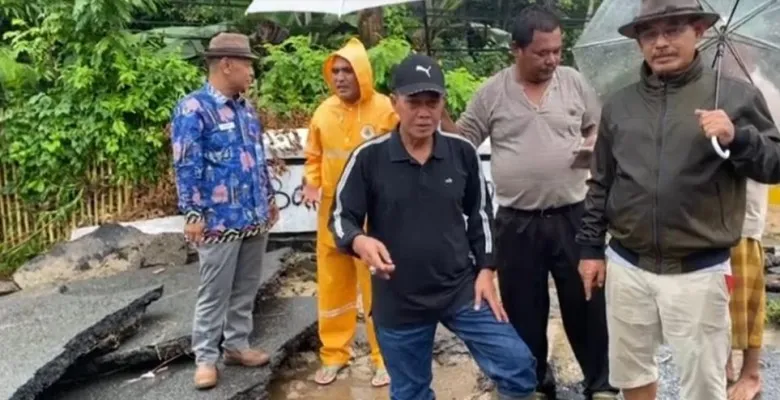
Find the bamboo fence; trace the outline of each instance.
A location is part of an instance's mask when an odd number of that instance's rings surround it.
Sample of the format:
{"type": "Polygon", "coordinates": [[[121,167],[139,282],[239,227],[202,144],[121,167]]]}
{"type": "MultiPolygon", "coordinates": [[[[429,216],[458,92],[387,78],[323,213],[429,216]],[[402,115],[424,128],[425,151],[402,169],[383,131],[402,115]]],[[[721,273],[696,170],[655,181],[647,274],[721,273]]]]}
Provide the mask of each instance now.
{"type": "MultiPolygon", "coordinates": [[[[137,189],[131,185],[114,185],[102,184],[109,181],[112,174],[111,165],[99,165],[90,170],[87,177],[88,182],[97,183],[90,191],[85,193],[66,218],[53,218],[44,213],[32,213],[17,196],[0,192],[0,248],[6,249],[20,246],[33,239],[38,239],[44,246],[69,239],[73,229],[83,226],[94,225],[115,220],[130,208],[138,203],[137,189]]],[[[10,184],[17,177],[15,168],[7,165],[0,165],[0,190],[10,184]]]]}

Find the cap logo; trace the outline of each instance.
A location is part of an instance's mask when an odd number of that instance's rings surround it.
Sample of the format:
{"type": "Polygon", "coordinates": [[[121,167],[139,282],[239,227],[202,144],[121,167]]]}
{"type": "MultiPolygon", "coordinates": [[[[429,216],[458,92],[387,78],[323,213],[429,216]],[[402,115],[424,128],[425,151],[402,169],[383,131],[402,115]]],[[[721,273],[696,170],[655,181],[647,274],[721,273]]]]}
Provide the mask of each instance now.
{"type": "Polygon", "coordinates": [[[420,65],[417,65],[416,67],[416,71],[422,72],[426,74],[429,77],[427,78],[431,78],[431,76],[430,72],[431,66],[428,66],[428,68],[426,68],[420,65]]]}

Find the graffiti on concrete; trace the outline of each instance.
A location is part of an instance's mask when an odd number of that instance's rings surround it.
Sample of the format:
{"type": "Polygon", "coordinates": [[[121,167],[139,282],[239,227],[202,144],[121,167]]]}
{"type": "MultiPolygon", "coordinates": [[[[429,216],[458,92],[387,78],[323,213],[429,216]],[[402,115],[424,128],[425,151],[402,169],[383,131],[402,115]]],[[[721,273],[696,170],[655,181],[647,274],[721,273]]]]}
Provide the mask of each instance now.
{"type": "Polygon", "coordinates": [[[303,186],[300,184],[290,189],[291,183],[290,181],[284,182],[277,177],[273,177],[271,183],[275,201],[280,210],[284,210],[292,206],[297,207],[303,205],[303,186]],[[284,187],[286,182],[288,187],[284,187]]]}

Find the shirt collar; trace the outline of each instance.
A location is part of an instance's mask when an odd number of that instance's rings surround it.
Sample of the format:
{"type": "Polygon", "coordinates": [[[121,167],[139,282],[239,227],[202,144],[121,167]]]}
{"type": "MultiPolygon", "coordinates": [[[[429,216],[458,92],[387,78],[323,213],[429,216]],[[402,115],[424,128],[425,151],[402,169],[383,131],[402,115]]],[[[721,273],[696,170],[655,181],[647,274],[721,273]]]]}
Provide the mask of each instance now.
{"type": "MultiPolygon", "coordinates": [[[[391,161],[394,162],[406,161],[410,162],[414,161],[407,151],[404,147],[400,137],[400,133],[398,131],[398,126],[391,134],[390,143],[390,149],[389,147],[391,161]]],[[[431,156],[436,159],[440,160],[446,158],[447,152],[447,147],[444,138],[437,129],[434,133],[434,144],[431,156]]]]}
{"type": "MultiPolygon", "coordinates": [[[[227,104],[231,99],[221,93],[208,82],[205,83],[204,89],[215,102],[219,106],[227,104]]],[[[238,96],[234,101],[243,107],[245,104],[245,100],[243,96],[238,96]]]]}

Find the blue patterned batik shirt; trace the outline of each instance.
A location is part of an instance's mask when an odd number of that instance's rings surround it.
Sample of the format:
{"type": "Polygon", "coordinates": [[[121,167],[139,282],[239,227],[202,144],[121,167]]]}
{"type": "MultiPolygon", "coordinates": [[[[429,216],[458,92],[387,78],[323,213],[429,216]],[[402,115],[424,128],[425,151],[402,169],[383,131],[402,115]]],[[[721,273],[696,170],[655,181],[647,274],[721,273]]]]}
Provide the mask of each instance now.
{"type": "Polygon", "coordinates": [[[267,167],[262,135],[263,131],[255,109],[242,98],[234,99],[227,98],[207,83],[200,89],[190,94],[180,101],[174,111],[172,123],[172,139],[173,161],[178,193],[178,206],[188,222],[205,221],[204,243],[218,243],[252,236],[268,230],[269,216],[269,206],[273,196],[267,167]]]}

